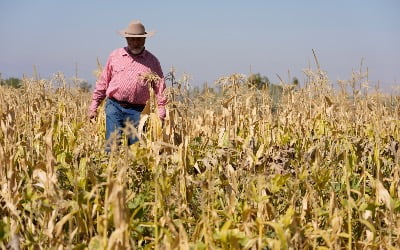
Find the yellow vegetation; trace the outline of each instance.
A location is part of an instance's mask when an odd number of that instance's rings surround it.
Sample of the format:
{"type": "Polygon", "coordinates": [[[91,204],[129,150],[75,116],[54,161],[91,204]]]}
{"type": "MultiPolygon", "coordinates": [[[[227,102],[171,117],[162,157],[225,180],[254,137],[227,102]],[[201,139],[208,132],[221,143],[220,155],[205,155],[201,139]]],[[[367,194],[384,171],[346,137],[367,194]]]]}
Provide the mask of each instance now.
{"type": "Polygon", "coordinates": [[[365,83],[361,74],[349,81],[341,83],[339,90],[332,89],[324,71],[305,71],[307,78],[304,88],[283,87],[283,94],[279,103],[273,103],[267,89],[251,89],[243,76],[236,74],[219,79],[215,89],[206,88],[196,95],[189,93],[184,83],[178,82],[168,89],[169,102],[164,125],[158,119],[154,105],[150,105],[148,113],[143,115],[139,128],[128,127],[126,133],[135,133],[141,138],[139,142],[129,147],[125,143],[110,154],[104,153],[104,116],[101,112],[97,120],[91,123],[86,117],[90,94],[66,86],[64,78],[60,75],[51,80],[24,79],[22,89],[13,89],[0,86],[0,246],[3,250],[7,244],[18,244],[25,249],[118,249],[141,248],[190,249],[344,249],[400,248],[400,119],[400,96],[383,96],[377,91],[365,91],[365,83]],[[55,83],[63,87],[54,88],[55,83]]]}

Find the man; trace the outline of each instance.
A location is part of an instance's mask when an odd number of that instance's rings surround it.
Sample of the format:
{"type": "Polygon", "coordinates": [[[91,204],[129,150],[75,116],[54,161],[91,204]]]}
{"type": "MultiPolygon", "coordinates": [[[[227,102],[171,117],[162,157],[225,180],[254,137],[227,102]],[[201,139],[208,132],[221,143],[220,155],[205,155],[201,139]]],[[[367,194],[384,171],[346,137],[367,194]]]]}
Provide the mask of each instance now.
{"type": "MultiPolygon", "coordinates": [[[[150,86],[153,88],[158,104],[159,118],[165,119],[165,107],[167,100],[164,94],[165,87],[165,82],[159,60],[144,47],[146,38],[152,36],[155,32],[146,32],[143,24],[139,21],[132,21],[126,29],[119,31],[120,35],[126,38],[127,46],[123,48],[116,49],[111,53],[103,70],[96,84],[89,110],[89,118],[92,119],[96,117],[98,108],[102,101],[107,97],[105,106],[106,120],[106,141],[107,139],[106,151],[110,152],[110,138],[113,132],[117,131],[117,135],[121,136],[121,129],[125,127],[127,120],[136,126],[140,119],[140,115],[144,108],[147,100],[150,98],[149,83],[145,77],[150,74],[156,74],[158,80],[151,82],[150,86]]],[[[133,136],[128,134],[128,144],[130,145],[138,140],[133,136]]]]}

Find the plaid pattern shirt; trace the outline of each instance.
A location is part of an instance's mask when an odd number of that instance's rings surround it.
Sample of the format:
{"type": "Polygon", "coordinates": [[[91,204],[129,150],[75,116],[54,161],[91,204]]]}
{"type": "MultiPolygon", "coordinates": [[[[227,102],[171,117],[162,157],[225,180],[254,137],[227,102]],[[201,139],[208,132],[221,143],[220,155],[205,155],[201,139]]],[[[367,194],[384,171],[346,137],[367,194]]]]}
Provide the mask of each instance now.
{"type": "Polygon", "coordinates": [[[160,63],[156,57],[145,49],[140,55],[133,55],[128,52],[127,48],[120,48],[115,50],[111,53],[103,70],[98,80],[97,80],[95,89],[92,96],[92,100],[89,111],[96,112],[100,104],[106,97],[113,98],[120,101],[128,102],[134,104],[145,104],[150,97],[149,89],[145,79],[145,76],[150,73],[154,73],[159,77],[158,81],[152,84],[158,104],[159,116],[163,119],[166,114],[165,107],[167,100],[163,92],[166,87],[164,78],[160,63]]]}

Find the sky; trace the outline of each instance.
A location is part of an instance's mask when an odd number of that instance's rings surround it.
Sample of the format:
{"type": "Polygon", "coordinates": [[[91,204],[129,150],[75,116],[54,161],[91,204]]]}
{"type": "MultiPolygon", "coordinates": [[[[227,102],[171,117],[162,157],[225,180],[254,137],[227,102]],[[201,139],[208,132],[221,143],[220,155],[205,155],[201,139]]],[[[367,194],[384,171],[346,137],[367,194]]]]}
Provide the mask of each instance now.
{"type": "Polygon", "coordinates": [[[96,79],[93,73],[97,66],[97,59],[104,65],[111,50],[127,45],[125,40],[117,32],[127,27],[131,20],[141,20],[148,31],[155,30],[157,35],[146,39],[146,48],[159,58],[165,75],[174,66],[178,78],[184,75],[189,76],[191,86],[202,86],[206,81],[211,85],[218,78],[236,73],[247,74],[258,73],[269,78],[272,83],[279,83],[278,75],[285,81],[296,76],[302,84],[306,78],[303,69],[316,68],[312,49],[316,52],[319,64],[334,85],[339,80],[350,80],[352,71],[359,71],[361,62],[365,71],[368,67],[369,78],[371,85],[379,84],[383,91],[390,91],[395,87],[400,85],[400,0],[337,0],[333,1],[315,0],[284,0],[280,1],[264,0],[208,0],[196,1],[172,0],[168,1],[88,0],[0,0],[0,72],[2,78],[32,76],[35,68],[42,78],[52,77],[56,72],[61,72],[67,77],[72,77],[77,74],[94,86],[96,79]]]}

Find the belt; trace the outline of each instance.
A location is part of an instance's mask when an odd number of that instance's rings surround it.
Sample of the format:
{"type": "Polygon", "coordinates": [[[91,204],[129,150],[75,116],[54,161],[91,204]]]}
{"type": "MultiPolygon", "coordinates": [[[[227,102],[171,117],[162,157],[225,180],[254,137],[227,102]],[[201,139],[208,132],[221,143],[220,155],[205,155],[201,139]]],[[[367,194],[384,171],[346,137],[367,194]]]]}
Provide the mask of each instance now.
{"type": "Polygon", "coordinates": [[[110,97],[107,98],[114,102],[118,104],[122,107],[128,109],[132,109],[136,110],[140,112],[144,109],[145,105],[143,104],[133,104],[128,102],[122,101],[120,101],[114,98],[110,97]]]}

